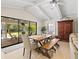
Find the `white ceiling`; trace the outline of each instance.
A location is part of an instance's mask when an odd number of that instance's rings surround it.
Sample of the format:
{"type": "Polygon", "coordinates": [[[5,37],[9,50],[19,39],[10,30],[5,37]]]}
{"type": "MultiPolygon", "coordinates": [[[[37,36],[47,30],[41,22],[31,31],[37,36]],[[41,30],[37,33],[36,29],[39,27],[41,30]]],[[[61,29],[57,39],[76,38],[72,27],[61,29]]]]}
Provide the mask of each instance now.
{"type": "Polygon", "coordinates": [[[53,7],[53,9],[50,4],[50,0],[1,0],[1,7],[16,8],[16,9],[23,9],[23,10],[27,11],[36,17],[40,19],[56,19],[58,17],[58,18],[61,18],[61,15],[63,16],[69,16],[73,14],[74,15],[74,14],[77,15],[77,0],[60,0],[61,3],[64,5],[59,5],[59,8],[58,7],[53,7]],[[63,13],[61,14],[61,13],[63,13]],[[60,9],[59,8],[60,8],[60,9]],[[61,11],[61,12],[60,12],[61,11]]]}
{"type": "Polygon", "coordinates": [[[27,7],[25,8],[30,7],[31,7],[35,5],[36,4],[40,3],[45,0],[1,0],[1,3],[2,7],[6,7],[15,8],[22,8],[27,7]]]}

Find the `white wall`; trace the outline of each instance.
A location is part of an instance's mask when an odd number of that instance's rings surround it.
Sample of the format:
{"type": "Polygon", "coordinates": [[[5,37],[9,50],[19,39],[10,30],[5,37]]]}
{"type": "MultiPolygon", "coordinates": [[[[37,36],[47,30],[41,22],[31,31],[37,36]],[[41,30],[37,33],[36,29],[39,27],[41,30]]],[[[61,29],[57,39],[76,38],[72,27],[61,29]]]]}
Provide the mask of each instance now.
{"type": "Polygon", "coordinates": [[[20,19],[26,20],[33,21],[37,22],[37,34],[40,34],[41,22],[41,21],[42,20],[38,19],[32,15],[27,12],[26,12],[23,10],[16,9],[10,8],[3,8],[2,6],[1,11],[1,16],[6,16],[15,18],[20,19]]]}
{"type": "Polygon", "coordinates": [[[47,26],[47,24],[52,24],[54,25],[50,28],[53,29],[52,32],[53,35],[58,35],[58,21],[60,21],[60,19],[50,19],[52,20],[48,20],[44,22],[45,26],[47,26]]]}
{"type": "Polygon", "coordinates": [[[73,31],[76,33],[78,33],[78,18],[73,18],[74,20],[73,27],[73,31]]]}
{"type": "Polygon", "coordinates": [[[24,19],[29,20],[37,21],[35,19],[35,17],[34,17],[30,14],[29,13],[24,11],[24,10],[17,9],[9,8],[1,8],[1,16],[6,16],[16,18],[22,19],[26,20],[24,19]]]}

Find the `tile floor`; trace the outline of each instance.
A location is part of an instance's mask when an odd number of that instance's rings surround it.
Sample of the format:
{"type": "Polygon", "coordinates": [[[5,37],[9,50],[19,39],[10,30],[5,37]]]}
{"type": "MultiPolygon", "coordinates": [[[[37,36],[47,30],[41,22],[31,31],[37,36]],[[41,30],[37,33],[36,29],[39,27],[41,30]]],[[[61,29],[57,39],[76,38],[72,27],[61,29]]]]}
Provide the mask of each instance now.
{"type": "MultiPolygon", "coordinates": [[[[54,53],[51,59],[70,59],[70,54],[69,47],[69,43],[65,42],[59,42],[60,46],[59,49],[57,49],[56,53],[54,53]]],[[[28,54],[25,54],[24,58],[22,54],[23,54],[23,48],[19,48],[21,49],[18,49],[14,51],[10,52],[6,54],[1,51],[1,59],[27,59],[26,56],[28,54]]],[[[39,54],[35,51],[32,51],[31,59],[50,59],[46,57],[41,54],[39,54]]]]}

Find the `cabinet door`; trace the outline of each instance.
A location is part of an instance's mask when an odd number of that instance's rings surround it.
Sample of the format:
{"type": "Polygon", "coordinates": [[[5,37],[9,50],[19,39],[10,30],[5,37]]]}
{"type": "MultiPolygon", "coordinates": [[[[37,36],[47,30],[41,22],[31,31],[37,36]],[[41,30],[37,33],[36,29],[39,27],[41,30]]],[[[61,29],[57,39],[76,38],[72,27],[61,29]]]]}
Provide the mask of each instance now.
{"type": "Polygon", "coordinates": [[[64,23],[63,22],[59,22],[58,25],[58,34],[61,39],[62,41],[64,37],[64,23]]]}
{"type": "Polygon", "coordinates": [[[64,27],[64,39],[65,41],[69,41],[69,34],[72,33],[72,22],[65,22],[64,27]]]}

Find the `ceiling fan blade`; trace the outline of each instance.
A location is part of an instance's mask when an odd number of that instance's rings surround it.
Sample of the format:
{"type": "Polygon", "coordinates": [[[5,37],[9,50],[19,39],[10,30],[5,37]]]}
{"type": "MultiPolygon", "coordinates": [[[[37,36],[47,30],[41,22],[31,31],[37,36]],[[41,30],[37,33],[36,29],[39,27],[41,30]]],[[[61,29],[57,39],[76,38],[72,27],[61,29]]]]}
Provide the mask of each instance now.
{"type": "Polygon", "coordinates": [[[59,2],[56,4],[61,5],[65,5],[63,3],[59,2]]]}
{"type": "Polygon", "coordinates": [[[57,3],[61,1],[58,0],[54,0],[50,1],[50,3],[57,3]]]}

